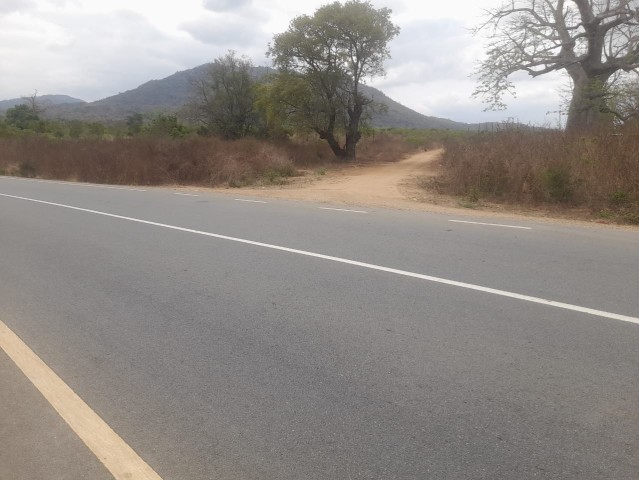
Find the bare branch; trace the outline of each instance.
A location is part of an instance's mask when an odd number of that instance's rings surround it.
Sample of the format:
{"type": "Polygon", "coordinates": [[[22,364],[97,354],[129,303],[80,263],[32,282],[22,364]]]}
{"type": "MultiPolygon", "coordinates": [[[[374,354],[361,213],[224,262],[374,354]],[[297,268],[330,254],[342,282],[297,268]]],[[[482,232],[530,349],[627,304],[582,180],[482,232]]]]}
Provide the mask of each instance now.
{"type": "Polygon", "coordinates": [[[603,98],[598,92],[616,72],[632,72],[639,68],[639,0],[509,0],[496,10],[487,11],[486,20],[475,29],[475,33],[488,34],[487,58],[479,64],[475,73],[479,81],[474,95],[483,98],[490,108],[504,108],[503,95],[514,95],[514,86],[509,79],[515,72],[525,72],[534,77],[557,71],[566,71],[574,83],[573,100],[581,95],[587,95],[580,110],[595,109],[605,111],[605,105],[597,99],[603,98]]]}

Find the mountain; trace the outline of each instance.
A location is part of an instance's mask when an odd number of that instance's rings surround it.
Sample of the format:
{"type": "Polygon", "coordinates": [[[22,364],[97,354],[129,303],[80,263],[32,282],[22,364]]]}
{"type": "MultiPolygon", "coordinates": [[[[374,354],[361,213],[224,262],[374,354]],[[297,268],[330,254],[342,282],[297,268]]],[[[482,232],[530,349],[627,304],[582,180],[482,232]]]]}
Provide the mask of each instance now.
{"type": "Polygon", "coordinates": [[[362,90],[364,94],[373,99],[376,103],[385,105],[385,109],[374,114],[371,120],[372,126],[381,128],[388,127],[398,128],[433,129],[467,130],[469,128],[469,124],[454,121],[447,119],[423,115],[393,100],[389,97],[379,90],[369,86],[364,86],[362,90]]]}
{"type": "Polygon", "coordinates": [[[188,102],[191,96],[192,89],[191,84],[192,79],[198,79],[206,74],[210,64],[204,64],[189,70],[181,71],[160,80],[151,80],[134,89],[89,104],[96,107],[108,107],[143,113],[156,110],[173,110],[178,109],[188,102]]]}
{"type": "MultiPolygon", "coordinates": [[[[51,118],[70,119],[77,119],[87,121],[98,121],[106,123],[125,120],[129,115],[136,113],[176,113],[192,100],[192,82],[205,75],[211,64],[204,64],[194,68],[177,72],[163,79],[149,81],[134,89],[96,101],[79,105],[60,105],[47,111],[46,115],[51,118]]],[[[266,67],[253,67],[253,77],[260,78],[272,70],[266,67]]]]}
{"type": "MultiPolygon", "coordinates": [[[[53,101],[45,113],[48,118],[75,119],[105,122],[123,121],[130,115],[134,113],[176,113],[192,99],[192,82],[206,74],[211,64],[204,64],[191,69],[177,72],[163,79],[149,81],[136,88],[90,103],[64,96],[41,96],[40,100],[51,97],[65,98],[73,101],[53,101]]],[[[371,122],[374,127],[382,127],[466,130],[473,127],[467,124],[441,118],[425,116],[393,100],[379,90],[365,85],[362,91],[376,102],[386,106],[383,110],[373,114],[371,122]]],[[[275,71],[267,67],[254,67],[252,75],[258,78],[275,71]]]]}
{"type": "MultiPolygon", "coordinates": [[[[47,108],[53,106],[66,105],[70,104],[74,105],[87,103],[85,101],[65,95],[42,95],[37,97],[38,102],[47,108]]],[[[0,101],[0,112],[3,112],[18,105],[28,103],[28,101],[24,98],[16,98],[14,99],[4,100],[0,101]]]]}

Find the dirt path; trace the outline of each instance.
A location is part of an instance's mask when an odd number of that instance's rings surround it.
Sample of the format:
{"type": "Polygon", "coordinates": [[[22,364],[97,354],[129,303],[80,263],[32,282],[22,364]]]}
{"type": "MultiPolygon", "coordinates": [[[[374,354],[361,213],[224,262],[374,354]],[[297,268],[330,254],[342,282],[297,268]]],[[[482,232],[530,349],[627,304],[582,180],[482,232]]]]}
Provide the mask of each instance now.
{"type": "Polygon", "coordinates": [[[248,195],[265,196],[273,198],[292,199],[350,205],[387,207],[405,209],[425,209],[432,210],[438,206],[432,203],[422,204],[424,193],[417,188],[417,183],[420,178],[436,176],[438,164],[442,151],[434,150],[415,154],[401,161],[383,164],[346,166],[340,169],[330,170],[323,176],[312,172],[290,185],[280,187],[244,188],[237,192],[248,195]]]}

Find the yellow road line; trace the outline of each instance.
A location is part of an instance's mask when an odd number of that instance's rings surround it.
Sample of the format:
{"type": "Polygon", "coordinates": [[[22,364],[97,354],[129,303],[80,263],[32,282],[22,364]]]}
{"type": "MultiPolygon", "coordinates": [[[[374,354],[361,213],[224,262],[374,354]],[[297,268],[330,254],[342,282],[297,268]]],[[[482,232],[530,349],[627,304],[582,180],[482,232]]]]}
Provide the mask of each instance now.
{"type": "Polygon", "coordinates": [[[12,331],[0,320],[0,346],[66,422],[111,473],[116,480],[161,480],[158,474],[128,445],[59,377],[12,331]]]}

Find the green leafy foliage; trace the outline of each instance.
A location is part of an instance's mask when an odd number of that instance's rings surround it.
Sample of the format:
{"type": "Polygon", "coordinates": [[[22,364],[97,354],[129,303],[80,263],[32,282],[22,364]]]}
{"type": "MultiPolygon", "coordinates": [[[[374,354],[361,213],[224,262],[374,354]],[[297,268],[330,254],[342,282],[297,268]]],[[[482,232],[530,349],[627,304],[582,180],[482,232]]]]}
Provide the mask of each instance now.
{"type": "Polygon", "coordinates": [[[187,135],[188,131],[186,127],[178,121],[177,115],[166,115],[160,114],[153,118],[149,124],[144,127],[143,132],[149,135],[164,137],[181,138],[187,135]]]}
{"type": "Polygon", "coordinates": [[[40,121],[39,117],[27,104],[21,104],[7,110],[5,114],[6,123],[22,130],[30,129],[36,131],[40,129],[39,121],[40,121]]]}
{"type": "Polygon", "coordinates": [[[197,98],[195,109],[198,120],[214,133],[226,139],[238,139],[248,135],[258,133],[262,125],[261,119],[257,111],[254,107],[256,81],[251,77],[252,63],[247,57],[238,57],[235,52],[231,51],[224,56],[216,59],[205,76],[194,82],[194,88],[197,98]]]}
{"type": "Polygon", "coordinates": [[[369,1],[350,0],[343,4],[336,2],[320,7],[313,16],[301,15],[291,21],[288,30],[275,36],[268,52],[281,73],[272,80],[272,86],[262,91],[263,97],[262,105],[272,125],[273,119],[290,118],[289,124],[303,131],[312,130],[328,143],[336,157],[351,160],[355,159],[356,145],[361,137],[360,124],[372,101],[362,94],[361,87],[365,80],[384,73],[384,62],[391,56],[387,45],[400,31],[390,20],[391,11],[387,8],[375,9],[369,1]],[[345,138],[344,145],[338,141],[338,136],[342,131],[345,138]]]}
{"type": "Polygon", "coordinates": [[[143,127],[144,121],[144,116],[140,113],[135,113],[130,115],[126,119],[126,123],[127,131],[128,135],[133,136],[141,133],[143,127]]]}

